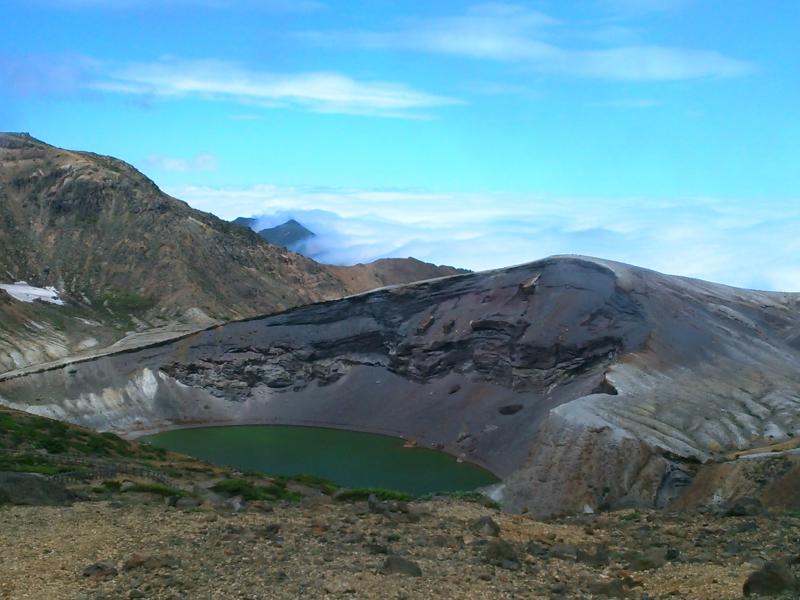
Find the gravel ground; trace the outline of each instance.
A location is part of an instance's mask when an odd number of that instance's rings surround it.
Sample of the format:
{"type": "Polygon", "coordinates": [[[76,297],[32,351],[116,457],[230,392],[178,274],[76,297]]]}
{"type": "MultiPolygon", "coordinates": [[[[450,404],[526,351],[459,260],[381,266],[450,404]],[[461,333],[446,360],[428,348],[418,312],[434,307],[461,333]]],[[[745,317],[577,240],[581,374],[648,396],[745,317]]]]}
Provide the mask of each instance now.
{"type": "Polygon", "coordinates": [[[0,600],[120,599],[135,598],[203,600],[208,599],[357,598],[383,599],[442,598],[601,598],[605,597],[707,599],[741,598],[744,580],[767,560],[796,555],[800,520],[793,516],[716,517],[697,513],[677,515],[629,511],[542,523],[523,516],[506,515],[477,504],[444,499],[375,511],[366,502],[342,504],[319,498],[292,505],[280,505],[268,512],[255,506],[237,513],[206,507],[181,511],[148,494],[130,494],[112,500],[79,502],[69,507],[0,507],[0,600]],[[421,569],[421,576],[383,572],[388,553],[410,560],[421,569]],[[495,536],[491,522],[500,526],[495,536]],[[482,516],[492,520],[476,523],[482,516]]]}

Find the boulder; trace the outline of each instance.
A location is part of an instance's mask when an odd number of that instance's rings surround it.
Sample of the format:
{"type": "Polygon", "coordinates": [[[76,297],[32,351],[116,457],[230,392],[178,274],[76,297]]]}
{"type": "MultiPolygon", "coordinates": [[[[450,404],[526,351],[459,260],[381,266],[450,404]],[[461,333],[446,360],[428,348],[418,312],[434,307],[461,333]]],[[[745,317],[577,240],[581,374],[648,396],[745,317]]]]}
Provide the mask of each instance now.
{"type": "Polygon", "coordinates": [[[118,571],[114,562],[109,560],[100,561],[86,567],[82,573],[84,577],[109,578],[117,576],[118,571]]]}
{"type": "Polygon", "coordinates": [[[743,586],[743,592],[745,596],[755,595],[764,596],[775,596],[798,590],[797,582],[793,574],[789,568],[785,563],[777,561],[772,561],[767,563],[760,569],[754,572],[748,577],[743,586]]]}
{"type": "Polygon", "coordinates": [[[488,563],[512,570],[519,567],[519,553],[516,547],[510,543],[501,539],[497,538],[491,540],[485,545],[484,554],[484,558],[488,563]]]}
{"type": "Polygon", "coordinates": [[[381,574],[400,574],[409,576],[418,577],[422,575],[422,572],[418,564],[414,562],[396,555],[390,555],[385,560],[380,570],[381,574]]]}
{"type": "Polygon", "coordinates": [[[470,531],[476,535],[487,537],[485,536],[499,536],[500,532],[500,527],[491,517],[485,516],[475,520],[470,523],[470,531]]]}
{"type": "Polygon", "coordinates": [[[41,506],[60,506],[69,504],[75,498],[62,484],[49,479],[41,475],[30,473],[0,472],[0,504],[6,503],[22,505],[41,506]]]}

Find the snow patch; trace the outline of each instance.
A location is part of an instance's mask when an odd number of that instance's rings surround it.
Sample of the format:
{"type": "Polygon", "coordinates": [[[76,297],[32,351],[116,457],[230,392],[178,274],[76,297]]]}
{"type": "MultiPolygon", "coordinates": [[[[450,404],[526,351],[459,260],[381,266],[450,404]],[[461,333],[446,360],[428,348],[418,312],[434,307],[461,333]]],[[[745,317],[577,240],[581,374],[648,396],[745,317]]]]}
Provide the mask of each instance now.
{"type": "Polygon", "coordinates": [[[0,284],[0,289],[4,290],[13,298],[19,301],[24,302],[31,303],[38,300],[63,306],[64,302],[60,299],[58,290],[53,286],[42,288],[31,286],[26,281],[19,281],[12,284],[0,284]]]}

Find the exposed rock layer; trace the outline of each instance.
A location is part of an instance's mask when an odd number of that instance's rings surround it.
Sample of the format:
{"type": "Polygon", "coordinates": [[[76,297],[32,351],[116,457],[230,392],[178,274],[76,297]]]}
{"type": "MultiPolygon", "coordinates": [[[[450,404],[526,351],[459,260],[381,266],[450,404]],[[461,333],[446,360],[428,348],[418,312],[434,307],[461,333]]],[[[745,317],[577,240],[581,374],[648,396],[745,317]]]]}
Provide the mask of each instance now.
{"type": "Polygon", "coordinates": [[[201,423],[297,423],[320,424],[404,435],[485,465],[504,479],[503,500],[507,508],[545,514],[628,505],[665,506],[685,489],[700,462],[721,460],[726,452],[789,440],[799,427],[800,381],[796,373],[800,319],[798,295],[746,291],[661,274],[606,261],[573,257],[557,257],[519,267],[417,283],[216,327],[167,344],[0,381],[0,397],[9,405],[97,428],[127,432],[201,423]]]}

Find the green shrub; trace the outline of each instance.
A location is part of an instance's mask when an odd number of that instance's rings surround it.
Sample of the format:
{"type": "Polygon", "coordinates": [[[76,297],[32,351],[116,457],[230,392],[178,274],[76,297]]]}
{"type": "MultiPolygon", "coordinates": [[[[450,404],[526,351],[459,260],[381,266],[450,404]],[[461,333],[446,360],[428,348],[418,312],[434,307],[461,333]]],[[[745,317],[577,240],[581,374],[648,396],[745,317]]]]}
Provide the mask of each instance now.
{"type": "Polygon", "coordinates": [[[42,448],[53,454],[58,454],[66,452],[68,449],[67,443],[63,439],[53,438],[46,438],[39,441],[37,445],[42,448]]]}
{"type": "Polygon", "coordinates": [[[0,413],[0,433],[4,433],[9,432],[13,429],[15,425],[15,421],[13,417],[9,414],[5,413],[0,413]]]}
{"type": "Polygon", "coordinates": [[[283,500],[296,501],[302,498],[301,494],[288,491],[284,482],[277,482],[268,486],[258,486],[244,479],[224,479],[216,483],[211,489],[217,492],[226,494],[230,496],[240,496],[247,501],[257,501],[261,500],[270,501],[283,500]]]}
{"type": "Polygon", "coordinates": [[[66,470],[41,457],[30,455],[21,455],[10,457],[0,457],[0,471],[11,471],[18,472],[37,473],[47,475],[52,475],[66,470]]]}

